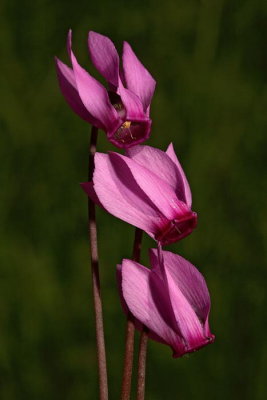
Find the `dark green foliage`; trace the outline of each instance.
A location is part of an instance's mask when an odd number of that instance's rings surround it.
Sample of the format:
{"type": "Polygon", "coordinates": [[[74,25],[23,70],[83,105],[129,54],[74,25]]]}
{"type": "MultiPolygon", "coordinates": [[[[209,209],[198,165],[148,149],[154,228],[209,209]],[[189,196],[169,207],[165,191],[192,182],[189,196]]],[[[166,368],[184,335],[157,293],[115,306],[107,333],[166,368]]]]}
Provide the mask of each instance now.
{"type": "MultiPolygon", "coordinates": [[[[169,349],[151,342],[149,348],[147,388],[147,400],[178,399],[223,399],[263,400],[267,397],[266,380],[267,349],[266,342],[266,250],[265,243],[267,214],[264,190],[266,186],[265,160],[267,120],[267,6],[265,1],[195,0],[138,1],[88,1],[70,2],[41,0],[29,1],[2,0],[1,5],[1,93],[0,122],[1,132],[0,157],[1,161],[0,248],[0,398],[4,400],[93,400],[97,398],[97,382],[86,219],[86,198],[77,183],[86,180],[89,126],[71,112],[59,91],[53,63],[54,54],[66,61],[65,41],[68,28],[72,27],[74,34],[74,48],[80,61],[93,73],[87,57],[86,40],[88,30],[94,30],[110,36],[120,48],[123,39],[129,41],[140,58],[159,82],[152,106],[153,130],[149,144],[163,148],[172,140],[191,183],[194,209],[199,213],[199,228],[187,239],[169,248],[191,260],[205,274],[212,297],[211,328],[218,338],[214,344],[189,357],[173,360],[169,349]]],[[[124,333],[124,317],[121,311],[115,281],[115,265],[123,257],[130,257],[133,235],[131,227],[99,210],[98,214],[102,281],[111,396],[115,400],[119,395],[124,333]]],[[[112,149],[101,132],[99,151],[112,149]]],[[[152,240],[145,238],[145,247],[154,246],[152,240]]]]}

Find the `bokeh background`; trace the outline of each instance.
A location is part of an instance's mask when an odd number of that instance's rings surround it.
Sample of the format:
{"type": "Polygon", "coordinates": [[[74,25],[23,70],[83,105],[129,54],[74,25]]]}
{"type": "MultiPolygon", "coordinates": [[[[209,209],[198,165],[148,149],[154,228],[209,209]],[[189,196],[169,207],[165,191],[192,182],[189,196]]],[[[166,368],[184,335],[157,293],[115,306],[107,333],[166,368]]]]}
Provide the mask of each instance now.
{"type": "MultiPolygon", "coordinates": [[[[211,326],[217,338],[214,344],[188,357],[174,360],[168,347],[150,342],[147,371],[147,400],[178,399],[222,399],[265,400],[267,395],[266,375],[267,353],[266,328],[266,276],[264,236],[267,226],[265,197],[266,177],[265,161],[267,117],[267,3],[263,0],[234,1],[230,0],[100,1],[2,0],[0,6],[1,98],[0,115],[1,133],[0,160],[1,194],[0,217],[0,399],[5,400],[93,400],[97,398],[97,376],[86,221],[87,213],[86,198],[79,186],[79,182],[86,180],[89,126],[69,109],[59,91],[54,68],[54,54],[67,63],[65,44],[67,31],[71,27],[74,33],[74,48],[80,62],[92,73],[99,77],[90,65],[87,49],[87,31],[94,30],[110,36],[121,50],[122,40],[127,40],[158,82],[152,106],[153,130],[149,144],[164,149],[172,141],[191,183],[194,209],[199,215],[199,226],[191,236],[169,248],[192,261],[206,277],[212,299],[211,326]]],[[[120,307],[115,279],[115,266],[122,258],[130,256],[134,229],[99,210],[98,215],[101,270],[111,399],[118,399],[120,389],[125,320],[120,307]]],[[[99,150],[115,149],[100,134],[99,150]]],[[[146,262],[146,249],[154,244],[152,240],[145,238],[142,261],[146,262]]]]}

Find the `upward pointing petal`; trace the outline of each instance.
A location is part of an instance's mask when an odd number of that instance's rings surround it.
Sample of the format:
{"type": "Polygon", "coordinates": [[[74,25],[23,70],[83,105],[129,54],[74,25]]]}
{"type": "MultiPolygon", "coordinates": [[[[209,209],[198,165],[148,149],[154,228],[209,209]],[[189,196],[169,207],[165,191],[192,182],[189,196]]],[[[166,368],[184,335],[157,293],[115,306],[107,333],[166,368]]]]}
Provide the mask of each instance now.
{"type": "Polygon", "coordinates": [[[118,119],[117,114],[114,108],[109,101],[108,94],[105,88],[85,70],[80,66],[71,48],[71,36],[69,33],[68,46],[71,60],[75,79],[77,88],[81,99],[84,105],[91,115],[96,119],[100,121],[107,131],[114,129],[118,124],[118,119]]]}
{"type": "Polygon", "coordinates": [[[147,118],[144,112],[141,101],[135,93],[125,88],[124,87],[120,79],[119,80],[118,93],[120,96],[123,104],[126,110],[126,118],[130,120],[140,121],[147,120],[148,120],[148,116],[147,118]]]}
{"type": "Polygon", "coordinates": [[[76,84],[74,74],[71,68],[70,68],[60,60],[56,56],[55,60],[58,79],[60,88],[63,95],[66,101],[76,114],[86,121],[102,129],[102,125],[91,115],[85,107],[79,95],[76,84]]]}
{"type": "Polygon", "coordinates": [[[186,176],[180,163],[175,153],[172,143],[171,142],[166,151],[166,153],[175,164],[179,172],[183,182],[184,188],[184,192],[187,205],[191,208],[192,204],[192,196],[189,184],[187,180],[186,176]]]}
{"type": "Polygon", "coordinates": [[[126,186],[129,178],[132,174],[132,181],[139,186],[139,191],[142,190],[151,204],[161,212],[167,219],[172,220],[189,211],[186,204],[181,201],[179,201],[173,189],[165,182],[151,171],[127,157],[116,153],[110,153],[110,159],[115,169],[120,175],[120,179],[126,186]]]}
{"type": "MultiPolygon", "coordinates": [[[[181,352],[180,348],[182,344],[178,338],[177,340],[177,333],[166,323],[158,309],[156,304],[155,304],[150,285],[150,270],[135,262],[130,260],[123,260],[122,267],[122,290],[124,299],[130,311],[137,319],[165,342],[172,346],[176,351],[181,352]]],[[[160,290],[157,295],[161,298],[162,291],[160,290]]],[[[166,313],[169,313],[166,308],[166,313]]]]}
{"type": "Polygon", "coordinates": [[[148,146],[137,145],[133,147],[126,150],[126,155],[153,172],[171,186],[174,190],[179,200],[186,202],[184,191],[184,183],[181,175],[175,163],[171,159],[165,152],[155,148],[148,146]]]}
{"type": "Polygon", "coordinates": [[[90,31],[88,37],[88,43],[91,59],[93,63],[96,68],[105,78],[111,84],[116,87],[118,86],[119,66],[119,57],[116,49],[112,41],[107,37],[95,32],[90,31]]]}
{"type": "MultiPolygon", "coordinates": [[[[175,317],[177,322],[177,326],[181,334],[185,341],[187,347],[192,349],[208,340],[204,332],[204,325],[206,322],[209,310],[209,297],[206,285],[204,279],[197,269],[185,259],[177,255],[170,252],[164,251],[163,254],[164,261],[163,265],[166,275],[168,288],[167,288],[175,317]],[[208,311],[206,309],[208,304],[208,311]]],[[[152,253],[151,255],[152,261],[155,265],[155,250],[156,249],[152,249],[152,253]]],[[[154,272],[159,268],[157,267],[153,269],[154,272]]]]}
{"type": "Polygon", "coordinates": [[[148,71],[141,63],[136,56],[131,47],[127,42],[124,42],[122,60],[123,58],[123,66],[124,74],[126,82],[128,88],[138,96],[142,102],[144,111],[146,111],[151,102],[152,98],[155,88],[156,82],[148,71]]]}
{"type": "MultiPolygon", "coordinates": [[[[210,298],[207,286],[204,278],[200,272],[189,261],[178,255],[168,251],[163,251],[164,265],[167,276],[169,276],[169,280],[173,281],[177,291],[180,290],[202,322],[204,324],[208,316],[210,309],[210,298]]],[[[150,249],[150,257],[152,268],[157,268],[157,249],[150,249]]]]}
{"type": "MultiPolygon", "coordinates": [[[[109,212],[115,216],[127,222],[144,230],[153,237],[153,233],[155,233],[157,229],[157,223],[161,216],[157,209],[153,209],[153,205],[149,205],[149,199],[146,204],[146,197],[144,193],[129,178],[126,183],[122,181],[114,169],[109,155],[107,155],[100,153],[96,153],[95,158],[95,170],[93,178],[95,192],[103,207],[109,212]]],[[[91,194],[87,191],[89,195],[91,194]]]]}

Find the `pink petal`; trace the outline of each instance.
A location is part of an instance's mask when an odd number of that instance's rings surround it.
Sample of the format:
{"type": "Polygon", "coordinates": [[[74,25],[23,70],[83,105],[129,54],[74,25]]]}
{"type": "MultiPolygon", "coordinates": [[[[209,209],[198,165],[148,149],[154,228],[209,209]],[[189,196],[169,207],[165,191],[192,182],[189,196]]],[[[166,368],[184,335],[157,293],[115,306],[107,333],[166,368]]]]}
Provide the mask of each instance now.
{"type": "Polygon", "coordinates": [[[169,327],[181,337],[181,332],[177,324],[176,317],[173,311],[172,305],[169,293],[169,289],[167,279],[160,268],[150,270],[150,288],[152,297],[155,305],[162,318],[169,327]]]}
{"type": "Polygon", "coordinates": [[[90,55],[93,63],[96,68],[104,77],[111,84],[116,87],[118,86],[119,64],[119,57],[116,49],[112,41],[107,37],[95,32],[90,31],[88,37],[88,42],[90,55]]]}
{"type": "MultiPolygon", "coordinates": [[[[200,273],[191,263],[180,256],[167,251],[163,251],[164,267],[167,279],[168,289],[173,310],[176,317],[177,323],[182,335],[186,340],[190,347],[194,347],[205,339],[203,327],[207,320],[210,308],[210,299],[207,287],[204,278],[200,273]]],[[[157,249],[150,249],[150,254],[151,264],[154,270],[159,270],[157,249]]]]}
{"type": "Polygon", "coordinates": [[[153,237],[153,233],[155,233],[157,229],[157,225],[162,218],[161,214],[157,210],[153,208],[153,204],[146,200],[146,196],[134,182],[126,184],[120,180],[120,177],[114,169],[109,155],[100,153],[96,153],[95,158],[95,170],[93,178],[95,192],[101,203],[106,210],[115,216],[127,222],[144,230],[153,237]]]}
{"type": "Polygon", "coordinates": [[[146,111],[151,102],[152,98],[155,88],[156,82],[148,71],[141,63],[136,56],[131,47],[127,42],[124,42],[123,51],[123,65],[124,75],[128,89],[135,93],[140,99],[143,105],[144,112],[146,111]]]}
{"type": "Polygon", "coordinates": [[[125,88],[124,87],[120,79],[119,80],[118,93],[120,96],[123,104],[126,110],[126,117],[125,119],[133,121],[141,121],[148,120],[148,119],[143,110],[143,107],[141,102],[137,95],[133,92],[125,88]]]}
{"type": "Polygon", "coordinates": [[[182,167],[175,153],[172,142],[170,144],[167,149],[166,153],[175,164],[177,167],[181,177],[183,181],[185,198],[186,199],[186,203],[191,209],[192,203],[192,197],[190,187],[182,167]]]}
{"type": "Polygon", "coordinates": [[[86,108],[92,116],[96,119],[100,121],[107,131],[110,130],[116,129],[116,127],[120,125],[117,114],[114,108],[111,104],[109,100],[108,94],[105,88],[95,79],[86,71],[80,66],[74,54],[71,49],[71,34],[69,34],[68,46],[72,63],[74,75],[78,92],[83,103],[86,108]]]}
{"type": "MultiPolygon", "coordinates": [[[[130,311],[125,300],[124,299],[122,291],[122,266],[120,263],[118,266],[117,264],[116,275],[117,281],[120,298],[123,311],[128,316],[130,313],[130,311]]],[[[163,344],[167,344],[165,341],[152,331],[149,331],[149,336],[150,338],[163,344]]],[[[137,319],[132,315],[132,318],[134,322],[135,328],[140,331],[141,331],[143,327],[143,324],[137,319]]]]}
{"type": "MultiPolygon", "coordinates": [[[[150,286],[150,270],[135,262],[130,260],[123,260],[122,267],[122,290],[124,299],[130,311],[137,319],[165,342],[172,346],[177,351],[181,353],[183,346],[177,335],[169,325],[165,322],[154,301],[150,286]]],[[[164,313],[168,313],[167,308],[164,313]]]]}
{"type": "Polygon", "coordinates": [[[102,129],[102,126],[99,126],[99,122],[88,112],[80,98],[76,85],[74,74],[71,68],[70,68],[60,60],[56,56],[55,60],[58,79],[60,88],[63,95],[66,101],[76,114],[86,121],[102,129]]]}
{"type": "Polygon", "coordinates": [[[170,185],[175,192],[179,200],[186,202],[184,191],[184,182],[179,170],[178,170],[176,165],[171,159],[165,152],[155,148],[148,146],[143,146],[139,145],[128,149],[126,152],[126,155],[148,169],[153,172],[163,180],[170,185]]]}
{"type": "Polygon", "coordinates": [[[117,153],[110,153],[110,159],[115,169],[119,175],[120,179],[124,186],[128,186],[130,190],[136,190],[138,186],[146,195],[148,200],[146,202],[147,204],[149,199],[150,204],[154,205],[168,220],[172,220],[187,213],[188,209],[185,203],[179,201],[173,189],[165,182],[152,172],[129,158],[117,153]],[[131,188],[131,187],[135,181],[135,189],[131,188]]]}

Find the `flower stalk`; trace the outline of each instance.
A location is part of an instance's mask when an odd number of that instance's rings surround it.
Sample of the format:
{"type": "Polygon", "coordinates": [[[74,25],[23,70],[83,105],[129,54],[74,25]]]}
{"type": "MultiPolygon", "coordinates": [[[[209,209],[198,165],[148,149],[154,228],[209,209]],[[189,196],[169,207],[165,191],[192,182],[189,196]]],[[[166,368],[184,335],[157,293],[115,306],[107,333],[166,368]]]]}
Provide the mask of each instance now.
{"type": "MultiPolygon", "coordinates": [[[[132,314],[129,312],[127,316],[126,335],[125,346],[124,365],[123,372],[122,385],[121,396],[121,400],[129,400],[131,393],[131,385],[133,364],[134,352],[134,342],[135,328],[132,314]]],[[[141,246],[143,231],[137,227],[135,230],[135,235],[134,242],[132,259],[137,262],[141,261],[140,260],[141,246]]]]}
{"type": "Polygon", "coordinates": [[[147,346],[148,340],[148,332],[147,327],[143,326],[140,338],[139,348],[138,361],[137,385],[137,395],[136,400],[144,400],[145,398],[145,387],[146,365],[147,346]]]}
{"type": "Polygon", "coordinates": [[[135,328],[132,315],[129,313],[127,317],[126,332],[125,347],[124,364],[122,382],[121,396],[121,400],[130,400],[131,390],[132,372],[133,366],[134,350],[134,346],[135,328]]]}
{"type": "MultiPolygon", "coordinates": [[[[106,358],[105,345],[103,321],[102,303],[100,287],[99,266],[98,257],[97,234],[96,220],[95,203],[88,197],[88,228],[91,256],[92,287],[93,293],[93,298],[95,317],[96,336],[97,348],[98,371],[99,375],[99,400],[108,400],[108,388],[107,371],[106,358]]],[[[93,175],[94,167],[94,157],[96,150],[96,148],[98,129],[92,125],[91,133],[91,137],[89,149],[89,154],[88,177],[90,181],[93,175]]]]}

